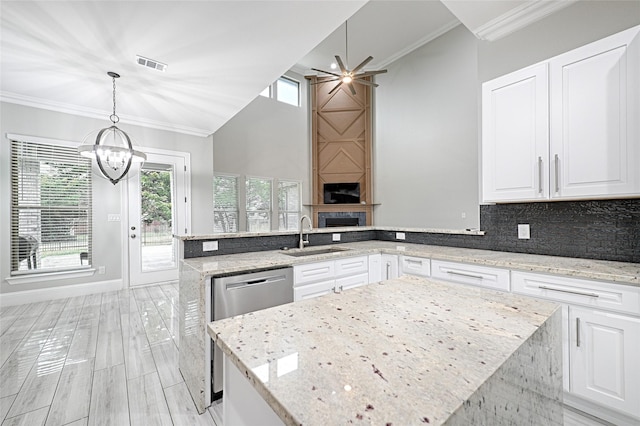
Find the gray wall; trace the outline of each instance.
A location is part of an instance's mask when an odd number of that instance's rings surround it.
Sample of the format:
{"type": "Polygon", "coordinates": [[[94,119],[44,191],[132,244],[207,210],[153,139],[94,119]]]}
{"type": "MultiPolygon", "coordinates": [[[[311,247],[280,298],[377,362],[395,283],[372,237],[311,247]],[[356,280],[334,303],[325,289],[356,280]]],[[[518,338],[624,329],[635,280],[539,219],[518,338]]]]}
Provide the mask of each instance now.
{"type": "MultiPolygon", "coordinates": [[[[9,286],[5,279],[10,275],[10,148],[6,133],[80,142],[87,133],[105,126],[109,123],[107,119],[99,120],[8,103],[0,103],[0,132],[1,136],[0,159],[0,294],[18,291],[123,279],[122,266],[122,253],[127,251],[122,241],[123,231],[119,222],[107,222],[107,213],[120,213],[122,220],[126,220],[127,212],[122,211],[122,183],[115,186],[103,179],[95,178],[93,190],[93,265],[105,266],[107,273],[86,278],[55,280],[9,286]]],[[[212,144],[209,138],[204,138],[122,124],[119,126],[134,138],[134,147],[141,148],[148,147],[187,152],[191,153],[191,165],[192,233],[211,233],[213,228],[212,209],[212,144]]]]}
{"type": "MultiPolygon", "coordinates": [[[[302,182],[302,204],[308,203],[310,199],[310,146],[308,96],[307,81],[299,74],[290,72],[285,75],[300,82],[301,106],[297,107],[268,98],[259,96],[217,131],[213,135],[213,165],[215,173],[224,173],[238,175],[242,180],[246,176],[288,179],[302,182]]],[[[244,230],[245,219],[241,207],[240,230],[244,230]]],[[[272,229],[277,229],[277,222],[272,220],[272,229]]],[[[242,205],[244,198],[242,192],[239,196],[242,205]]],[[[303,214],[308,214],[308,208],[303,207],[303,214]]],[[[244,185],[240,185],[241,193],[244,185]]]]}
{"type": "Polygon", "coordinates": [[[381,226],[397,226],[462,229],[479,227],[478,196],[478,123],[477,40],[464,26],[459,26],[389,66],[388,73],[378,77],[377,81],[380,85],[375,94],[374,191],[374,202],[382,204],[374,209],[374,224],[381,226]]]}

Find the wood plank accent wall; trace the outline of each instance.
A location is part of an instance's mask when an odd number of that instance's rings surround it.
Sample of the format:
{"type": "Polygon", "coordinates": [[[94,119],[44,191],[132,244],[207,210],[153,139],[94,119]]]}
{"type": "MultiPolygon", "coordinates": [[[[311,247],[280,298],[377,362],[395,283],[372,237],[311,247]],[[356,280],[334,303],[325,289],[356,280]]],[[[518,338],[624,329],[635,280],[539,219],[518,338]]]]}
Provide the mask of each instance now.
{"type": "Polygon", "coordinates": [[[312,137],[312,172],[313,176],[312,209],[314,226],[318,227],[318,212],[348,212],[365,211],[367,215],[367,226],[372,224],[372,204],[371,161],[372,156],[371,123],[371,88],[363,85],[355,84],[356,95],[352,94],[347,86],[343,85],[333,93],[328,93],[337,85],[335,81],[321,82],[327,78],[308,77],[311,83],[312,137]],[[360,199],[366,204],[340,204],[324,205],[323,183],[351,183],[360,182],[360,199]]]}

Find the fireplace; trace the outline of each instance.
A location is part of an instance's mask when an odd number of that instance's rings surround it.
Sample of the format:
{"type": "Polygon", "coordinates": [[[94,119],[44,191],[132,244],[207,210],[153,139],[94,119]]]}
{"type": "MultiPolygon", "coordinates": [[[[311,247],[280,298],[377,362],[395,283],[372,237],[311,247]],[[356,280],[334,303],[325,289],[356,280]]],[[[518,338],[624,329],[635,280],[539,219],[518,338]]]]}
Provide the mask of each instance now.
{"type": "Polygon", "coordinates": [[[318,212],[318,227],[322,228],[327,227],[350,226],[366,226],[366,212],[318,212]]]}

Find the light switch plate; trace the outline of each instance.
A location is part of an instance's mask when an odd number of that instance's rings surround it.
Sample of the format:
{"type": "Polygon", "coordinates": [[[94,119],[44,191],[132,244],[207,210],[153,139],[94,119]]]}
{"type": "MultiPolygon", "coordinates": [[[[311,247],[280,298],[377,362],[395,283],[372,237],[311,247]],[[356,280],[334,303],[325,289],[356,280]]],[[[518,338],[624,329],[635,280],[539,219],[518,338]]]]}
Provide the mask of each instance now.
{"type": "Polygon", "coordinates": [[[340,241],[341,239],[341,234],[337,233],[333,233],[332,236],[332,241],[340,241]]]}
{"type": "Polygon", "coordinates": [[[208,251],[214,251],[218,250],[218,241],[204,241],[203,244],[203,251],[207,252],[208,251]]]}
{"type": "Polygon", "coordinates": [[[405,240],[405,233],[403,232],[396,232],[396,239],[399,240],[405,240]]]}
{"type": "Polygon", "coordinates": [[[530,225],[528,224],[518,224],[518,238],[521,239],[530,239],[530,225]]]}

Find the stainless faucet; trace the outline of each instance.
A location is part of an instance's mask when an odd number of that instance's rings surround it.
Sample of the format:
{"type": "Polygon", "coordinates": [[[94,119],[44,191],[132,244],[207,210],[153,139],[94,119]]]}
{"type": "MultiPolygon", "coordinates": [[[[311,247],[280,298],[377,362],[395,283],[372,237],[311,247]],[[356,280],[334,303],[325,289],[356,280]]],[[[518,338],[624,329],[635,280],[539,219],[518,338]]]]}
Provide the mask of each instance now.
{"type": "Polygon", "coordinates": [[[310,231],[313,229],[312,226],[311,220],[308,215],[303,215],[300,220],[299,237],[299,248],[301,249],[305,247],[305,245],[309,245],[309,236],[307,233],[307,238],[303,240],[303,223],[305,218],[308,220],[309,226],[308,230],[310,231]]]}

